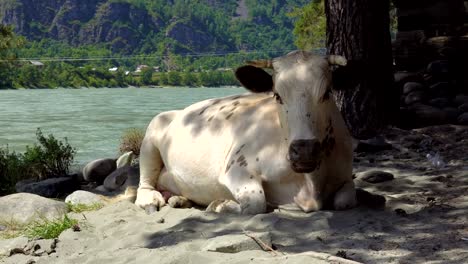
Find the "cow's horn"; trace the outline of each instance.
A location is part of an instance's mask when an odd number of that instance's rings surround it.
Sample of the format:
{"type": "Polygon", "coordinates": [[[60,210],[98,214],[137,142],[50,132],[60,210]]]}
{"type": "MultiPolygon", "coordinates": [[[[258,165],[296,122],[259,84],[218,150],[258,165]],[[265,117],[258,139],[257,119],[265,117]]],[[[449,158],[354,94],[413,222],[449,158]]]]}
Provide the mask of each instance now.
{"type": "Polygon", "coordinates": [[[334,65],[345,66],[347,65],[347,59],[345,57],[338,55],[329,55],[328,57],[328,61],[330,65],[334,65]]]}
{"type": "Polygon", "coordinates": [[[273,69],[273,61],[271,60],[257,60],[253,61],[247,61],[246,63],[249,65],[254,66],[260,68],[266,68],[273,69]]]}

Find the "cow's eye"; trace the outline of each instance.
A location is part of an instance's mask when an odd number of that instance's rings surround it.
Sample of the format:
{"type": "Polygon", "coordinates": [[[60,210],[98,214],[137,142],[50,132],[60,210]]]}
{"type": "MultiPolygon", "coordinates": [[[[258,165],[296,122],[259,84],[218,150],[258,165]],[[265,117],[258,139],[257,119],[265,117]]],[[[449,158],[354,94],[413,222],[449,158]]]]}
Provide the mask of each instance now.
{"type": "Polygon", "coordinates": [[[282,100],[278,93],[275,92],[274,95],[275,100],[280,104],[283,104],[282,100]]]}

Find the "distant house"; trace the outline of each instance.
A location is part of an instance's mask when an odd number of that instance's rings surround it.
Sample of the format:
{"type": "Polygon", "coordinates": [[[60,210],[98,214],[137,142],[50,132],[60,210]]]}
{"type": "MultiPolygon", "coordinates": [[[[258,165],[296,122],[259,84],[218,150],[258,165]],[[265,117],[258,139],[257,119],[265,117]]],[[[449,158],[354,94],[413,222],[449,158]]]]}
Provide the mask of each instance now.
{"type": "Polygon", "coordinates": [[[112,67],[114,68],[110,68],[109,71],[110,72],[117,72],[118,71],[118,67],[112,67]]]}
{"type": "Polygon", "coordinates": [[[31,65],[38,67],[43,67],[44,65],[45,64],[39,61],[33,60],[28,61],[32,64],[31,65]]]}
{"type": "Polygon", "coordinates": [[[140,73],[144,70],[143,69],[150,67],[147,65],[138,65],[136,68],[135,73],[140,73]]]}
{"type": "Polygon", "coordinates": [[[130,71],[125,71],[125,74],[126,76],[129,75],[130,71]]]}

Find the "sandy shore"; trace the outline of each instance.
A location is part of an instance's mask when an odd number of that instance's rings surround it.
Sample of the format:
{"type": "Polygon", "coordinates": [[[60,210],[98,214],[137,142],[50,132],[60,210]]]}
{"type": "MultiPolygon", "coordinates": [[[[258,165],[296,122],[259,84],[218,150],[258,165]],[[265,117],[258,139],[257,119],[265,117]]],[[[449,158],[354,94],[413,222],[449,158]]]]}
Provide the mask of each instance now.
{"type": "Polygon", "coordinates": [[[40,257],[18,254],[0,260],[4,263],[28,263],[31,259],[38,263],[208,263],[350,263],[358,262],[367,263],[468,263],[468,132],[466,127],[443,126],[408,132],[393,129],[386,137],[394,149],[375,153],[357,154],[355,161],[356,183],[358,187],[385,197],[387,201],[385,208],[373,209],[363,206],[347,211],[323,211],[307,214],[300,212],[279,210],[266,214],[252,216],[222,215],[207,213],[200,209],[176,209],[165,207],[160,211],[149,215],[128,201],[107,206],[97,211],[72,215],[80,221],[81,232],[68,230],[60,235],[54,253],[40,257]],[[268,233],[274,252],[258,248],[237,253],[225,253],[206,251],[207,245],[215,239],[244,236],[250,239],[245,233],[250,234],[268,233]],[[392,173],[396,178],[386,182],[371,184],[360,179],[360,171],[380,170],[392,173]],[[444,169],[434,169],[424,156],[428,151],[438,151],[447,165],[444,169]]]}

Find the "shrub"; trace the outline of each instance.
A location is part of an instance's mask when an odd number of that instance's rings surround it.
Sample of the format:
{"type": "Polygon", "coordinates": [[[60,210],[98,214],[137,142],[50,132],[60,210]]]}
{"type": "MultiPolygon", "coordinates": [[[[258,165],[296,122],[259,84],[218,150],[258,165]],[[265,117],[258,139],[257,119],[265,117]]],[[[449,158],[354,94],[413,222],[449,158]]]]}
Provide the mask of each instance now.
{"type": "Polygon", "coordinates": [[[40,129],[37,129],[36,136],[39,143],[31,147],[27,146],[27,151],[23,154],[8,151],[8,145],[5,149],[0,147],[0,196],[6,195],[15,192],[15,185],[18,181],[29,178],[42,179],[52,177],[57,177],[67,175],[74,157],[76,150],[69,145],[65,137],[65,143],[56,139],[51,135],[45,138],[40,129]]]}
{"type": "Polygon", "coordinates": [[[34,177],[40,179],[63,176],[68,174],[71,165],[73,161],[76,150],[68,144],[67,138],[64,139],[65,143],[56,139],[53,135],[44,136],[39,127],[36,132],[36,136],[39,143],[31,147],[28,146],[23,158],[27,173],[30,177],[34,177]]]}
{"type": "Polygon", "coordinates": [[[120,142],[120,146],[119,148],[120,154],[127,153],[125,152],[132,151],[137,156],[139,156],[140,152],[140,148],[145,134],[143,130],[135,128],[133,128],[125,131],[121,138],[120,142]]]}
{"type": "Polygon", "coordinates": [[[15,192],[15,184],[19,181],[25,179],[27,176],[22,169],[24,169],[22,155],[14,152],[10,153],[8,147],[4,148],[0,148],[0,196],[6,195],[15,192]]]}

